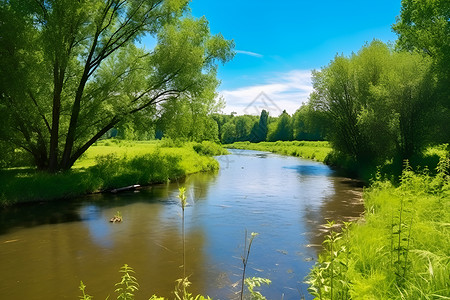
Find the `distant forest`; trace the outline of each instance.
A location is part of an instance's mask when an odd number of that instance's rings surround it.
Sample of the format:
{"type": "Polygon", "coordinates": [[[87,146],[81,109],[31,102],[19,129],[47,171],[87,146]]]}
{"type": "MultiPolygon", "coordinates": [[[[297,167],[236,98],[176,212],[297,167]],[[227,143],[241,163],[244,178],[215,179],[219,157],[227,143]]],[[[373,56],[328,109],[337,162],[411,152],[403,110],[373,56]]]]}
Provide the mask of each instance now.
{"type": "Polygon", "coordinates": [[[203,116],[187,113],[168,114],[149,126],[131,124],[127,123],[122,124],[111,130],[105,137],[113,137],[121,139],[140,140],[145,140],[167,138],[186,141],[199,141],[208,140],[228,144],[241,141],[257,142],[268,141],[292,141],[296,140],[317,141],[322,141],[326,139],[328,127],[327,117],[321,112],[312,109],[310,105],[304,104],[292,116],[284,110],[279,116],[270,116],[268,111],[262,110],[260,116],[252,115],[237,115],[236,113],[226,114],[215,113],[203,116]]]}

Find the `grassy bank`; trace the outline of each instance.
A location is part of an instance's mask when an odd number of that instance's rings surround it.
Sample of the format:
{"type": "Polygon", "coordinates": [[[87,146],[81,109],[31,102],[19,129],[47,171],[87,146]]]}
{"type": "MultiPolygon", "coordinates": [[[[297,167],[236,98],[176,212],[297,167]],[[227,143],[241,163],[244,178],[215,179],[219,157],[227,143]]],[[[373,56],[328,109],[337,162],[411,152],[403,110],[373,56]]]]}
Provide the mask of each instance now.
{"type": "Polygon", "coordinates": [[[243,149],[250,150],[267,151],[287,155],[300,157],[308,159],[313,159],[318,161],[323,162],[332,149],[328,142],[318,141],[279,141],[277,142],[262,142],[258,143],[242,142],[236,142],[232,144],[226,145],[223,147],[234,149],[243,149]]]}
{"type": "Polygon", "coordinates": [[[136,184],[145,185],[165,182],[169,180],[183,177],[189,174],[219,169],[219,163],[211,156],[223,154],[223,149],[217,145],[209,142],[197,143],[188,143],[177,145],[169,140],[146,142],[138,142],[110,140],[97,143],[89,149],[70,171],[57,174],[47,174],[28,168],[20,168],[0,170],[0,202],[5,205],[21,202],[42,201],[74,197],[80,195],[136,184]]]}
{"type": "Polygon", "coordinates": [[[449,157],[441,159],[435,176],[430,176],[428,172],[415,173],[407,164],[400,178],[400,184],[396,187],[389,181],[379,178],[365,191],[364,196],[366,210],[365,217],[359,224],[354,225],[340,233],[331,232],[324,244],[324,251],[310,274],[311,293],[318,299],[449,299],[450,295],[450,190],[449,157]]]}

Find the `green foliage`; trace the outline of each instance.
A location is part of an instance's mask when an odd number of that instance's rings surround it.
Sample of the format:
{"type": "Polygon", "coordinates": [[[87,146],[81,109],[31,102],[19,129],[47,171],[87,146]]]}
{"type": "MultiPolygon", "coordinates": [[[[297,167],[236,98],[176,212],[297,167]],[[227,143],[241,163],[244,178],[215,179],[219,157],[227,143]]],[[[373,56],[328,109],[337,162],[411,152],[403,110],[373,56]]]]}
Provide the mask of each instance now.
{"type": "Polygon", "coordinates": [[[215,91],[217,84],[212,85],[200,95],[196,97],[184,98],[180,98],[163,104],[161,117],[157,123],[157,128],[162,131],[164,136],[176,139],[190,140],[199,142],[204,140],[215,141],[219,141],[219,131],[217,122],[210,116],[223,106],[223,102],[217,102],[215,91]]]}
{"type": "Polygon", "coordinates": [[[92,300],[93,298],[93,297],[85,293],[86,285],[82,282],[84,281],[80,281],[80,285],[79,288],[82,293],[82,296],[78,297],[83,300],[92,300]]]}
{"type": "Polygon", "coordinates": [[[120,300],[133,300],[134,298],[134,293],[138,290],[139,284],[138,285],[137,280],[133,275],[131,275],[135,273],[133,269],[126,264],[121,267],[121,268],[119,272],[122,273],[121,281],[115,284],[116,288],[115,292],[118,293],[117,299],[120,300]]]}
{"type": "Polygon", "coordinates": [[[326,161],[327,156],[329,155],[332,149],[329,143],[324,141],[320,142],[302,141],[285,142],[280,141],[276,142],[263,142],[259,143],[239,142],[229,145],[223,146],[227,148],[244,149],[251,150],[266,151],[305,158],[312,159],[323,162],[326,161]]]}
{"type": "Polygon", "coordinates": [[[245,284],[247,287],[251,295],[251,299],[259,300],[263,300],[267,299],[258,291],[254,291],[256,287],[260,287],[264,284],[266,285],[270,285],[271,281],[271,280],[265,278],[255,277],[245,278],[245,284]]]}
{"type": "Polygon", "coordinates": [[[386,45],[378,41],[374,41],[362,48],[359,52],[348,57],[338,56],[326,67],[313,73],[313,81],[314,91],[311,95],[311,104],[315,110],[324,112],[331,123],[330,140],[335,150],[349,156],[362,166],[383,164],[386,160],[398,156],[401,160],[410,158],[415,154],[420,153],[428,143],[432,142],[431,137],[428,133],[435,127],[433,117],[436,100],[434,96],[435,79],[431,73],[431,65],[430,60],[414,53],[394,52],[386,45]]]}
{"type": "Polygon", "coordinates": [[[228,154],[228,151],[216,143],[215,143],[208,141],[204,141],[201,143],[197,143],[193,145],[193,149],[198,153],[202,155],[211,156],[215,156],[228,154]]]}
{"type": "Polygon", "coordinates": [[[269,114],[264,108],[261,112],[258,123],[254,124],[250,134],[249,141],[252,142],[262,142],[267,140],[268,130],[268,122],[269,114]]]}
{"type": "MultiPolygon", "coordinates": [[[[219,103],[216,96],[218,62],[224,63],[232,59],[234,43],[225,39],[220,34],[212,35],[206,18],[196,19],[190,15],[187,0],[154,1],[141,0],[109,1],[98,0],[86,1],[59,0],[42,3],[31,0],[9,0],[0,5],[1,24],[0,29],[2,58],[0,62],[0,115],[3,120],[0,139],[28,152],[38,168],[52,172],[69,169],[89,147],[113,128],[119,129],[119,137],[135,139],[151,132],[152,122],[167,111],[161,103],[186,100],[190,106],[190,113],[199,124],[203,124],[205,113],[203,104],[210,108],[219,103]],[[154,49],[138,48],[137,41],[147,35],[154,37],[158,41],[154,49]],[[141,127],[138,118],[143,118],[141,127]],[[159,108],[163,108],[161,113],[156,112],[159,108]]],[[[217,133],[210,134],[204,130],[196,139],[217,139],[217,133]]],[[[185,106],[180,106],[176,108],[182,115],[185,106]]],[[[204,126],[214,126],[213,121],[204,126]]]]}
{"type": "Polygon", "coordinates": [[[421,1],[403,0],[401,13],[396,22],[393,26],[393,30],[398,34],[397,48],[401,50],[418,52],[432,61],[433,65],[432,71],[437,80],[437,89],[434,96],[436,103],[433,112],[433,119],[436,129],[427,133],[439,143],[448,142],[450,139],[450,132],[448,128],[450,109],[450,85],[448,84],[450,79],[450,67],[448,63],[450,59],[450,6],[447,1],[443,1],[425,0],[421,1]]]}
{"type": "Polygon", "coordinates": [[[436,58],[437,62],[442,63],[450,57],[449,47],[450,41],[450,30],[449,26],[450,12],[450,5],[445,1],[441,1],[425,0],[421,1],[403,0],[401,14],[396,23],[392,26],[394,31],[400,36],[397,42],[399,48],[409,50],[416,50],[436,58]]]}
{"type": "Polygon", "coordinates": [[[216,115],[216,119],[220,122],[227,121],[221,125],[221,143],[232,143],[238,141],[246,141],[251,140],[254,138],[253,134],[255,134],[256,127],[259,124],[258,117],[249,115],[245,115],[241,116],[235,116],[231,117],[225,116],[220,120],[216,115]]]}
{"type": "Polygon", "coordinates": [[[276,123],[269,125],[267,141],[271,142],[280,141],[291,141],[293,138],[293,133],[291,117],[286,111],[282,111],[284,112],[278,117],[276,123]]]}
{"type": "Polygon", "coordinates": [[[366,213],[362,222],[341,233],[331,233],[326,237],[325,250],[309,276],[311,291],[317,299],[366,299],[445,299],[450,297],[450,284],[448,280],[450,273],[450,232],[448,224],[450,224],[450,164],[448,153],[441,157],[436,176],[431,176],[428,171],[414,172],[409,165],[406,165],[397,187],[385,180],[379,174],[364,194],[366,213]]]}
{"type": "Polygon", "coordinates": [[[344,222],[344,227],[342,232],[334,232],[336,224],[332,221],[327,221],[325,227],[329,232],[325,237],[323,244],[324,252],[321,253],[318,261],[311,271],[307,282],[310,286],[308,290],[312,295],[319,299],[349,299],[349,293],[350,281],[347,275],[350,260],[349,258],[351,253],[349,247],[349,230],[351,223],[344,222]]]}
{"type": "MultiPolygon", "coordinates": [[[[176,280],[177,286],[176,284],[174,292],[175,296],[175,300],[211,300],[211,298],[209,297],[205,297],[201,295],[193,296],[191,292],[190,294],[187,289],[191,284],[192,283],[188,280],[188,276],[180,279],[176,280]]],[[[159,298],[154,298],[157,299],[159,298]]]]}
{"type": "Polygon", "coordinates": [[[19,202],[50,200],[64,198],[70,198],[92,192],[112,189],[136,184],[145,185],[153,183],[164,182],[202,171],[211,171],[219,169],[219,164],[214,158],[200,155],[192,149],[192,145],[188,144],[182,147],[172,148],[160,147],[158,142],[132,142],[113,140],[100,143],[92,147],[80,161],[76,168],[72,170],[55,174],[49,174],[31,169],[20,169],[0,170],[0,202],[4,205],[19,202]]]}
{"type": "Polygon", "coordinates": [[[221,140],[222,142],[227,144],[232,143],[236,141],[236,125],[232,122],[228,122],[223,125],[222,130],[221,140]]]}
{"type": "Polygon", "coordinates": [[[292,122],[293,132],[293,139],[301,141],[320,141],[325,140],[329,127],[328,120],[323,112],[315,110],[310,104],[305,104],[307,105],[303,105],[294,113],[292,122]]]}

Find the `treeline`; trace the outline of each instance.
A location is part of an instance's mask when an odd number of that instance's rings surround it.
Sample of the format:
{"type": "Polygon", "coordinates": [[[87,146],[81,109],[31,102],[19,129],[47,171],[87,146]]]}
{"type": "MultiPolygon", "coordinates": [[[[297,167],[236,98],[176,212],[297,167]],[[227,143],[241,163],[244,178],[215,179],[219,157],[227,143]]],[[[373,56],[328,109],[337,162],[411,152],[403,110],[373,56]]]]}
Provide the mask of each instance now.
{"type": "Polygon", "coordinates": [[[327,124],[324,115],[311,110],[309,105],[304,105],[291,116],[285,110],[281,115],[276,117],[272,116],[265,110],[262,111],[259,117],[250,115],[236,116],[234,114],[226,115],[214,115],[213,117],[218,124],[220,141],[225,144],[243,141],[249,141],[255,143],[266,141],[284,141],[303,140],[312,141],[323,140],[326,138],[327,124]]]}
{"type": "Polygon", "coordinates": [[[146,140],[168,138],[175,140],[200,142],[205,140],[229,144],[236,142],[247,141],[254,143],[266,141],[321,141],[326,139],[329,128],[329,122],[324,113],[312,109],[311,105],[303,105],[291,116],[285,110],[280,116],[270,116],[266,110],[262,110],[260,116],[250,115],[222,114],[211,112],[204,102],[198,103],[194,109],[192,101],[196,101],[191,99],[183,103],[172,102],[164,107],[160,118],[154,123],[150,120],[142,124],[142,118],[121,124],[109,132],[105,137],[114,137],[119,139],[136,140],[146,140]],[[172,107],[177,104],[181,107],[172,107]]]}

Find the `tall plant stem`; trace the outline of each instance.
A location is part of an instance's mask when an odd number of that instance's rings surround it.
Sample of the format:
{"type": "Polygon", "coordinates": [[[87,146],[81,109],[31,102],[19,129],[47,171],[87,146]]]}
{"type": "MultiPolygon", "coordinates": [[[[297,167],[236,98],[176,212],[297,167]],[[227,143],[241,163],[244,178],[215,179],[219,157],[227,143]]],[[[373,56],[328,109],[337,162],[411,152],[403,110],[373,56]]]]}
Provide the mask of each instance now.
{"type": "Polygon", "coordinates": [[[248,248],[247,245],[247,229],[245,232],[244,251],[244,255],[242,256],[243,268],[242,278],[241,287],[240,299],[242,300],[243,298],[244,289],[245,281],[245,277],[246,269],[248,262],[250,252],[252,243],[254,238],[257,236],[257,233],[252,232],[249,241],[248,248]]]}
{"type": "Polygon", "coordinates": [[[183,278],[186,278],[186,266],[185,255],[186,257],[185,250],[185,214],[184,205],[182,208],[182,249],[183,255],[182,259],[183,267],[183,278]]]}

